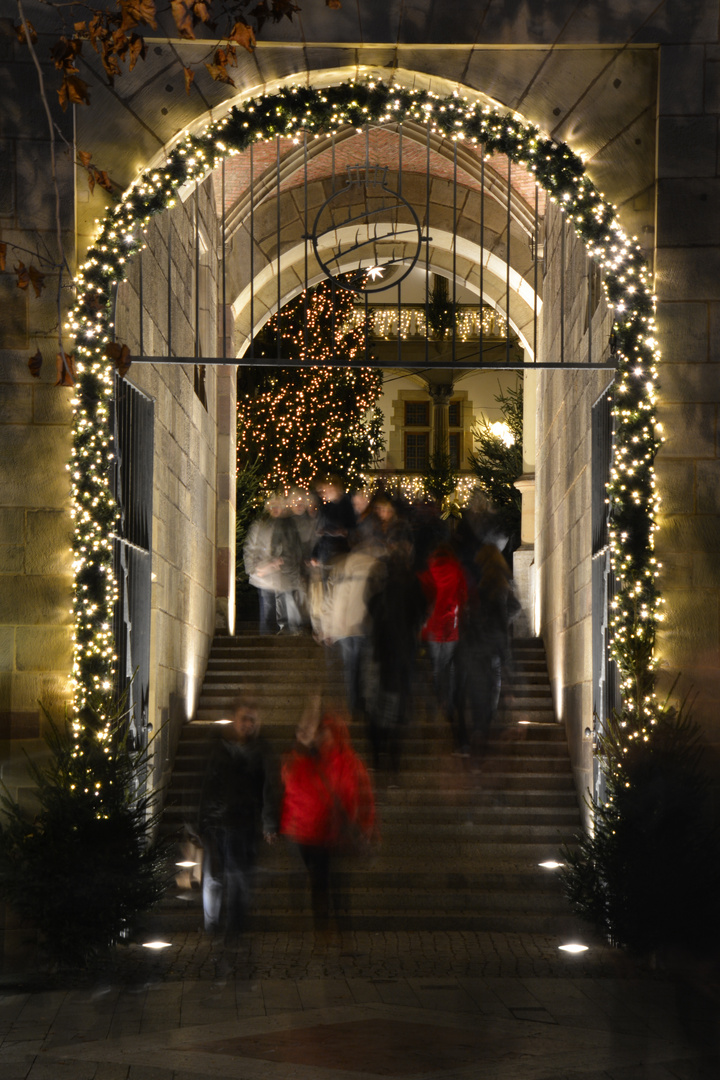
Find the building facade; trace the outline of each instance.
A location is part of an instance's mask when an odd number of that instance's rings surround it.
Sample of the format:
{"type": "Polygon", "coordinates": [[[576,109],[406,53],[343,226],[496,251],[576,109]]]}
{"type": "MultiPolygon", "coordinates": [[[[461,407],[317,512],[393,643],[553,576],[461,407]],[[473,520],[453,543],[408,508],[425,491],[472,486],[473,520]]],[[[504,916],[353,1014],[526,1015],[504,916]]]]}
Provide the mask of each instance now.
{"type": "MultiPolygon", "coordinates": [[[[55,123],[51,140],[33,62],[7,19],[0,20],[3,98],[0,222],[7,266],[1,275],[0,463],[0,758],[4,783],[23,795],[22,749],[41,753],[42,706],[56,713],[68,699],[72,656],[69,454],[73,387],[57,385],[58,303],[51,282],[62,244],[72,270],[81,265],[100,217],[141,172],[159,169],[178,137],[224,115],[232,104],[292,83],[331,86],[364,76],[495,102],[582,156],[587,174],[617,210],[627,234],[637,237],[654,275],[662,365],[657,409],[665,440],[656,462],[661,507],[656,538],[666,616],[657,644],[660,688],[694,689],[696,715],[713,745],[720,742],[717,708],[720,691],[720,472],[718,461],[720,246],[718,131],[720,116],[720,5],[716,2],[636,2],[582,7],[567,2],[516,5],[494,0],[477,10],[430,3],[408,15],[391,7],[331,10],[307,2],[299,21],[281,23],[251,54],[238,55],[232,85],[213,81],[200,67],[188,94],[182,68],[197,63],[198,43],[176,38],[170,25],[154,33],[145,60],[108,88],[89,49],[80,63],[91,88],[91,104],[57,108],[50,63],[43,68],[55,123]],[[15,267],[35,266],[43,252],[49,259],[46,285],[39,294],[15,267]],[[87,159],[109,176],[111,191],[88,185],[87,159]],[[45,358],[38,378],[27,367],[37,348],[45,358]]],[[[307,163],[279,143],[257,151],[257,176],[278,191],[251,192],[241,157],[181,197],[148,226],[142,260],[128,265],[128,282],[117,291],[116,329],[133,356],[174,354],[183,365],[134,365],[125,378],[144,402],[151,433],[138,454],[153,477],[145,498],[151,593],[148,628],[148,693],[140,707],[147,730],[165,724],[154,771],[158,785],[168,774],[179,727],[192,714],[215,627],[233,627],[234,503],[234,397],[232,367],[264,320],[304,285],[304,192],[317,208],[327,196],[333,143],[307,163]],[[228,365],[202,365],[211,356],[226,357],[228,365]],[[280,235],[294,255],[272,247],[280,235]]],[[[568,362],[568,370],[526,370],[522,574],[529,622],[546,643],[558,719],[568,730],[579,794],[592,785],[592,729],[600,676],[597,644],[603,604],[602,543],[594,541],[593,508],[604,473],[598,466],[603,396],[612,379],[611,314],[589,255],[551,202],[543,210],[542,251],[527,244],[533,179],[504,177],[511,192],[504,205],[490,184],[503,182],[499,165],[479,181],[480,163],[463,159],[460,184],[447,174],[452,157],[433,145],[432,191],[412,190],[408,157],[402,195],[417,208],[434,203],[428,265],[508,315],[528,354],[532,304],[523,290],[541,266],[534,357],[568,362]],[[513,208],[504,255],[500,214],[503,205],[513,208]],[[580,370],[592,355],[607,370],[580,370]],[[481,208],[488,213],[477,249],[481,208]],[[462,206],[447,201],[460,189],[462,206]]],[[[404,374],[386,388],[387,468],[412,468],[434,444],[437,402],[417,375],[404,374]]],[[[455,381],[442,404],[451,453],[467,454],[471,414],[490,408],[496,373],[484,372],[455,381]]],[[[53,29],[38,5],[28,3],[44,61],[53,29]]]]}

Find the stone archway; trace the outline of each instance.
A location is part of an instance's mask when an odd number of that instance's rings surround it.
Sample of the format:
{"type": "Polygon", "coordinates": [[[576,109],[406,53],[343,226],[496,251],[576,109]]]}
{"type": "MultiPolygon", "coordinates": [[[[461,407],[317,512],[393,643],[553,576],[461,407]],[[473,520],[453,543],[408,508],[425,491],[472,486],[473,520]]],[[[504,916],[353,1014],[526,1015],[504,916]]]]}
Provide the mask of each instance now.
{"type": "Polygon", "coordinates": [[[619,602],[612,621],[613,649],[624,676],[624,698],[631,728],[641,730],[651,711],[646,700],[658,605],[652,542],[655,502],[652,462],[657,445],[654,429],[654,394],[656,347],[653,332],[653,301],[640,248],[625,236],[614,208],[607,205],[586,176],[581,160],[566,146],[554,142],[515,115],[495,111],[457,95],[442,100],[426,92],[376,85],[343,84],[325,89],[288,88],[235,109],[203,132],[177,143],[165,164],[143,175],[103,223],[80,279],[80,297],[72,319],[77,335],[78,408],[76,414],[73,500],[76,508],[76,674],[80,698],[112,670],[113,652],[107,629],[107,610],[114,594],[104,538],[112,524],[113,504],[103,479],[110,380],[106,356],[112,335],[106,306],[115,284],[125,276],[125,263],[142,246],[141,228],[172,202],[181,186],[201,180],[225,156],[279,135],[297,138],[371,124],[424,123],[444,138],[508,155],[509,160],[527,168],[586,246],[590,258],[603,270],[605,294],[615,309],[615,344],[617,365],[615,466],[609,489],[614,511],[611,539],[615,571],[620,582],[619,602]],[[92,597],[92,618],[88,618],[88,596],[92,597]]]}

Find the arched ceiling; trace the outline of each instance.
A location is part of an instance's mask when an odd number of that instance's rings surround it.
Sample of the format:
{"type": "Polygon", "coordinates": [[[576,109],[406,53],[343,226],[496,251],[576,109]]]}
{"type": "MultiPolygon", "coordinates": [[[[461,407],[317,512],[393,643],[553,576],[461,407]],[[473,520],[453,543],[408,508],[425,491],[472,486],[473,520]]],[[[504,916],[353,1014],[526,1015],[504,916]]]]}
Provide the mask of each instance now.
{"type": "MultiPolygon", "coordinates": [[[[230,71],[236,87],[214,82],[203,68],[211,40],[181,41],[165,23],[148,40],[147,58],[108,87],[98,57],[87,48],[80,59],[81,74],[91,85],[91,106],[76,108],[77,142],[122,190],[185,130],[216,119],[239,98],[270,90],[285,82],[334,82],[367,74],[446,92],[461,86],[517,112],[585,156],[589,175],[610,200],[619,205],[626,229],[650,248],[652,241],[657,81],[657,42],[687,40],[706,29],[692,21],[707,18],[702,4],[695,16],[688,6],[645,0],[609,5],[579,5],[573,0],[494,0],[452,6],[437,0],[422,5],[347,3],[333,12],[320,0],[301,0],[302,14],[275,26],[266,23],[264,37],[253,54],[238,50],[238,65],[230,71]],[[197,73],[188,95],[185,91],[183,65],[195,64],[197,73]]],[[[78,191],[78,234],[80,254],[90,241],[95,219],[103,216],[105,194],[97,188],[91,197],[81,182],[78,191]]],[[[38,0],[29,0],[30,16],[38,7],[38,0]]]]}

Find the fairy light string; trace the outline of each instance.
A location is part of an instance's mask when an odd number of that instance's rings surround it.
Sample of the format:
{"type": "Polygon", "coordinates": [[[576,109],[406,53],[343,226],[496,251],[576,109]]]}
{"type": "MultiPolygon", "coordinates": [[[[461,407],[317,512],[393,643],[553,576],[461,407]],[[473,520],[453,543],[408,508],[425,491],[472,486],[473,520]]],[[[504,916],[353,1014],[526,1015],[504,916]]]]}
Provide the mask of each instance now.
{"type": "Polygon", "coordinates": [[[495,110],[457,94],[448,97],[376,83],[347,83],[330,88],[292,87],[240,104],[198,134],[188,135],[169,152],[165,164],[142,174],[104,219],[77,280],[77,300],[68,325],[75,337],[74,441],[70,465],[74,527],[74,695],[77,715],[93,692],[112,688],[116,658],[112,638],[112,614],[117,592],[113,576],[112,547],[117,512],[110,484],[112,443],[108,429],[114,370],[106,354],[113,337],[111,297],[115,284],[124,280],[127,261],[143,247],[143,230],[152,217],[174,204],[179,186],[205,178],[225,156],[242,153],[254,142],[281,136],[299,141],[347,128],[412,120],[429,126],[433,134],[476,147],[489,156],[499,152],[528,169],[562,211],[602,272],[604,289],[615,316],[614,333],[617,376],[613,392],[615,431],[614,455],[609,486],[611,560],[617,588],[610,615],[611,652],[620,670],[626,740],[648,738],[656,705],[653,693],[655,633],[662,616],[654,542],[658,504],[653,462],[661,437],[655,413],[658,359],[651,278],[637,239],[626,236],[615,207],[606,202],[586,175],[582,161],[568,146],[553,140],[518,115],[495,110]]]}

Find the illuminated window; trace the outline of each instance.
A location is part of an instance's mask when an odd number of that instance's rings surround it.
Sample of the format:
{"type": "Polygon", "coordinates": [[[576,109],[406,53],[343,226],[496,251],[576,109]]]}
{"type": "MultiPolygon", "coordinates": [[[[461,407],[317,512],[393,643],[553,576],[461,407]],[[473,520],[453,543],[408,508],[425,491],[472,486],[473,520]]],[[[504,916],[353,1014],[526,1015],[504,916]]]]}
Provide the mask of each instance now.
{"type": "Polygon", "coordinates": [[[425,401],[405,401],[405,427],[425,427],[429,426],[429,402],[425,401]]]}
{"type": "Polygon", "coordinates": [[[406,433],[405,438],[405,470],[412,472],[422,472],[426,470],[428,462],[429,437],[428,433],[406,433]]]}
{"type": "Polygon", "coordinates": [[[449,456],[452,469],[458,471],[461,467],[461,452],[462,436],[459,432],[455,433],[449,433],[449,456]]]}

